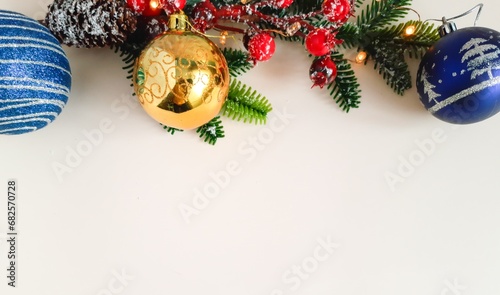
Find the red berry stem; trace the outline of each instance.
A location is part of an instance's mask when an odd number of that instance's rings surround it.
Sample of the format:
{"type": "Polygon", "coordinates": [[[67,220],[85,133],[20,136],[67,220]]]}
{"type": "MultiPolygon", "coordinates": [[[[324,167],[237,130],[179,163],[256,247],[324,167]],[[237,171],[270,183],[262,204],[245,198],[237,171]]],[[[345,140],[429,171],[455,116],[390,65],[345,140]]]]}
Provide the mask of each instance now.
{"type": "Polygon", "coordinates": [[[269,23],[284,31],[292,24],[297,22],[300,23],[301,27],[304,28],[309,31],[315,29],[315,27],[304,20],[299,18],[291,19],[279,18],[263,14],[263,13],[257,11],[255,14],[260,19],[269,23]]]}
{"type": "Polygon", "coordinates": [[[284,19],[286,19],[289,21],[294,21],[292,22],[299,21],[304,21],[304,19],[308,19],[309,18],[314,17],[321,14],[322,13],[319,9],[318,11],[315,11],[304,14],[297,15],[285,16],[284,19]]]}
{"type": "MultiPolygon", "coordinates": [[[[228,20],[241,23],[245,23],[250,20],[248,16],[253,15],[254,10],[252,10],[250,6],[246,5],[230,5],[222,7],[216,11],[215,15],[216,19],[228,20]]],[[[254,17],[255,20],[259,20],[257,19],[254,17]]]]}
{"type": "Polygon", "coordinates": [[[315,30],[314,26],[305,21],[305,19],[321,14],[321,11],[316,11],[301,15],[290,16],[283,18],[276,17],[271,15],[267,15],[257,10],[257,8],[268,4],[261,2],[250,5],[231,5],[225,6],[216,11],[216,20],[225,20],[242,23],[249,24],[256,21],[264,21],[275,26],[279,29],[285,31],[292,23],[298,23],[308,31],[315,30]]]}

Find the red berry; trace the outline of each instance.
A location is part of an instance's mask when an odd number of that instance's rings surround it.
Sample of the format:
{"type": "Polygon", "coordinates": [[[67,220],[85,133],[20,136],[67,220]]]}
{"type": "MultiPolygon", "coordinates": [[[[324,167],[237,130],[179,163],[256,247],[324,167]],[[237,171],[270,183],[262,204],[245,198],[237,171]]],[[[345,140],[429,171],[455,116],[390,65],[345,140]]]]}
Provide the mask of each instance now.
{"type": "Polygon", "coordinates": [[[170,15],[179,11],[183,9],[186,3],[186,0],[168,0],[164,5],[163,9],[164,9],[167,15],[170,15]]]}
{"type": "Polygon", "coordinates": [[[337,75],[337,68],[335,64],[330,57],[326,56],[315,60],[311,66],[309,73],[310,73],[310,77],[313,83],[314,83],[312,87],[318,86],[322,88],[327,84],[332,83],[335,79],[337,75]]]}
{"type": "Polygon", "coordinates": [[[186,0],[169,0],[169,2],[173,2],[175,6],[176,7],[178,8],[176,9],[183,10],[186,4],[186,0]]]}
{"type": "Polygon", "coordinates": [[[322,5],[322,10],[324,14],[329,21],[333,23],[345,23],[351,15],[352,7],[351,0],[325,0],[322,5]]]}
{"type": "Polygon", "coordinates": [[[269,3],[270,6],[276,8],[283,9],[288,7],[292,4],[294,0],[270,0],[269,3]]]}
{"type": "Polygon", "coordinates": [[[248,49],[251,59],[255,61],[265,61],[270,59],[273,55],[275,51],[275,42],[271,35],[267,33],[260,33],[253,36],[248,42],[248,49]]]}
{"type": "Polygon", "coordinates": [[[213,4],[209,0],[205,0],[197,3],[193,8],[191,14],[192,24],[195,29],[199,31],[204,32],[209,29],[213,28],[217,21],[216,13],[217,15],[217,10],[213,4]]]}
{"type": "Polygon", "coordinates": [[[335,34],[326,29],[322,28],[318,28],[307,35],[305,41],[307,50],[312,54],[316,56],[322,56],[328,54],[333,48],[336,44],[340,44],[342,41],[335,39],[336,32],[335,34]]]}

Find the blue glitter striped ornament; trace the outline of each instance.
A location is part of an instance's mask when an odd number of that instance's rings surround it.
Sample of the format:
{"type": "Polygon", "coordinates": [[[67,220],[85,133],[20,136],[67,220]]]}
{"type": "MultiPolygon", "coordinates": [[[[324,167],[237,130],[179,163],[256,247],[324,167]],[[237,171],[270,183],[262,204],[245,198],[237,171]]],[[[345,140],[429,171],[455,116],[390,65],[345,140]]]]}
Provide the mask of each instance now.
{"type": "Polygon", "coordinates": [[[44,127],[53,121],[60,113],[68,100],[71,84],[71,74],[69,62],[57,39],[53,36],[49,30],[35,20],[18,13],[0,10],[0,134],[21,134],[37,130],[44,127]]]}
{"type": "Polygon", "coordinates": [[[500,111],[500,32],[485,27],[470,27],[457,30],[453,22],[449,22],[441,27],[441,39],[434,44],[423,57],[417,75],[417,90],[424,107],[440,120],[455,124],[469,124],[479,122],[492,116],[500,111]]]}

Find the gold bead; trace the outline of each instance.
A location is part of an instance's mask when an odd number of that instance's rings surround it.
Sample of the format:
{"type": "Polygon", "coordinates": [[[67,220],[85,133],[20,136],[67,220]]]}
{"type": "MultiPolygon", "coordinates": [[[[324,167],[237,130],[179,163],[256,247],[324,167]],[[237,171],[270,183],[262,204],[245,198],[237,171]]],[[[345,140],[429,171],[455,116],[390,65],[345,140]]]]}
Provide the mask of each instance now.
{"type": "Polygon", "coordinates": [[[214,43],[204,36],[193,32],[173,29],[154,39],[142,52],[136,62],[134,70],[134,89],[141,104],[146,112],[157,121],[167,126],[185,130],[196,128],[208,122],[218,114],[226,99],[229,89],[229,73],[227,63],[222,53],[214,43]]]}

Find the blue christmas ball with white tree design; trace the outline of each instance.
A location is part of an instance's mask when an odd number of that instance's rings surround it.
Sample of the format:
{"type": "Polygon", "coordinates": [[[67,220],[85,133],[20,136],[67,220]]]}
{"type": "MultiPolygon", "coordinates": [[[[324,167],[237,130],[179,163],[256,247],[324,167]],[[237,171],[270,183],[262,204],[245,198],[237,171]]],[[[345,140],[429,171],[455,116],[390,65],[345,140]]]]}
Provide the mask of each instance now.
{"type": "Polygon", "coordinates": [[[450,32],[445,35],[430,48],[421,61],[417,75],[417,91],[423,104],[428,111],[436,117],[444,121],[457,124],[467,124],[479,122],[492,116],[500,111],[500,33],[489,28],[477,27],[469,27],[450,32]]]}
{"type": "Polygon", "coordinates": [[[48,29],[35,20],[18,13],[0,10],[0,134],[21,134],[37,130],[51,123],[60,113],[67,102],[71,84],[71,73],[68,59],[59,42],[48,29]]]}

